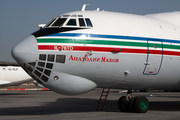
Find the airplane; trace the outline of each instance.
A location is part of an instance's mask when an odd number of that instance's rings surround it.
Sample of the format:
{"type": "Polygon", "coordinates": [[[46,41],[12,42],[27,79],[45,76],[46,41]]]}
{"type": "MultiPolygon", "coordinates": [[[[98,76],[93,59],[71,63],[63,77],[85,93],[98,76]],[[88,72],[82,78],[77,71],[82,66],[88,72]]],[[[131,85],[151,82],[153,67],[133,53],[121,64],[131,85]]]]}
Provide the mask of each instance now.
{"type": "Polygon", "coordinates": [[[76,95],[88,92],[96,88],[121,89],[128,90],[127,95],[119,98],[117,105],[120,111],[125,112],[131,112],[146,113],[149,108],[149,102],[147,98],[143,96],[132,96],[132,90],[180,90],[180,17],[180,11],[146,15],[139,15],[104,11],[96,10],[85,10],[86,5],[83,5],[82,10],[63,14],[51,20],[46,24],[39,25],[40,29],[33,33],[14,47],[11,52],[13,57],[26,71],[26,72],[38,82],[44,86],[58,93],[66,95],[76,95]]]}
{"type": "Polygon", "coordinates": [[[9,86],[13,86],[20,85],[20,84],[28,82],[34,80],[21,68],[23,67],[17,66],[12,66],[2,65],[4,66],[0,66],[0,88],[1,88],[9,86]]]}
{"type": "Polygon", "coordinates": [[[32,81],[34,84],[35,85],[40,88],[46,88],[44,86],[39,83],[35,80],[32,81]]]}

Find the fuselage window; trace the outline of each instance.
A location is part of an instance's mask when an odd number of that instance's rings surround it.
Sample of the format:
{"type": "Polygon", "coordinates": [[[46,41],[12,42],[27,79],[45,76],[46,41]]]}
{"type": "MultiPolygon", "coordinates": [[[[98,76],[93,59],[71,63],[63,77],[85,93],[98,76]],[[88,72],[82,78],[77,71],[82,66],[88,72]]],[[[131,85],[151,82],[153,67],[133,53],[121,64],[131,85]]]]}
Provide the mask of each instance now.
{"type": "Polygon", "coordinates": [[[89,18],[85,18],[85,20],[88,28],[89,27],[93,27],[91,22],[89,18]]]}
{"type": "Polygon", "coordinates": [[[72,26],[76,26],[76,19],[70,19],[67,24],[68,25],[72,26]]]}
{"type": "Polygon", "coordinates": [[[36,69],[37,69],[42,72],[43,72],[43,69],[39,67],[36,67],[36,69]]]}
{"type": "Polygon", "coordinates": [[[80,26],[85,27],[85,23],[83,18],[79,18],[79,24],[80,26]]]}
{"type": "Polygon", "coordinates": [[[46,59],[46,54],[40,54],[39,56],[39,60],[41,60],[45,61],[46,59]]]}
{"type": "Polygon", "coordinates": [[[56,56],[49,54],[48,57],[48,61],[53,62],[54,62],[54,57],[56,56]]]}
{"type": "Polygon", "coordinates": [[[64,55],[56,55],[56,62],[59,63],[65,63],[66,56],[64,55]]]}
{"type": "Polygon", "coordinates": [[[53,65],[52,63],[47,63],[46,66],[46,68],[52,69],[53,65]]]}
{"type": "Polygon", "coordinates": [[[48,76],[50,76],[51,72],[50,70],[45,70],[44,73],[45,74],[48,76]]]}
{"type": "Polygon", "coordinates": [[[43,75],[41,78],[43,81],[47,82],[48,81],[48,77],[47,77],[43,75]]]}
{"type": "Polygon", "coordinates": [[[51,26],[55,26],[59,27],[63,25],[63,24],[66,20],[68,18],[60,18],[54,22],[51,26]]]}
{"type": "Polygon", "coordinates": [[[38,62],[38,66],[43,67],[45,66],[45,63],[43,62],[38,62]]]}
{"type": "Polygon", "coordinates": [[[41,73],[36,70],[34,72],[39,78],[41,75],[41,73]]]}

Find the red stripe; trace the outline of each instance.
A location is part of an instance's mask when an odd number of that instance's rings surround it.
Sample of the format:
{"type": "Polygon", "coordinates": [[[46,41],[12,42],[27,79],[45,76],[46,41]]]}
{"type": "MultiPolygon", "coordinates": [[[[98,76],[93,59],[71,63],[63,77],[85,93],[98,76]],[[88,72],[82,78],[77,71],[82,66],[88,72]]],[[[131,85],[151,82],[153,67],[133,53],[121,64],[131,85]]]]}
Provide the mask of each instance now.
{"type": "MultiPolygon", "coordinates": [[[[115,48],[105,47],[97,47],[83,46],[73,46],[73,50],[65,50],[68,51],[89,51],[90,50],[102,52],[109,52],[113,49],[115,48]]],[[[123,50],[120,52],[129,53],[133,53],[131,52],[136,53],[147,53],[147,50],[141,49],[134,49],[120,48],[123,50]]],[[[61,46],[56,46],[56,47],[53,45],[38,45],[38,50],[58,50],[54,48],[59,48],[60,47],[61,49],[61,46]]]]}
{"type": "Polygon", "coordinates": [[[18,90],[25,90],[25,88],[21,88],[18,90]]]}
{"type": "Polygon", "coordinates": [[[38,45],[38,50],[54,50],[54,45],[38,45]]]}
{"type": "Polygon", "coordinates": [[[42,88],[42,90],[48,90],[48,88],[42,88]]]}
{"type": "MultiPolygon", "coordinates": [[[[5,90],[17,91],[18,90],[22,90],[22,91],[26,90],[30,90],[31,89],[19,88],[20,89],[16,88],[11,89],[13,88],[8,88],[5,90]]],[[[47,88],[41,88],[41,90],[50,90],[47,88]]],[[[40,90],[40,89],[39,88],[39,90],[40,90]]]]}
{"type": "Polygon", "coordinates": [[[15,90],[19,90],[16,88],[12,89],[15,90]]]}
{"type": "MultiPolygon", "coordinates": [[[[99,47],[83,46],[73,46],[73,49],[70,49],[68,50],[68,47],[65,51],[90,51],[90,50],[94,51],[103,52],[110,52],[114,49],[116,48],[110,47],[99,47]]],[[[137,49],[125,48],[121,48],[121,53],[134,53],[147,54],[148,52],[146,49],[137,49]]],[[[55,48],[61,48],[61,45],[38,45],[38,50],[59,50],[57,49],[55,48]]],[[[164,51],[163,49],[163,55],[167,55],[180,56],[180,52],[170,51],[164,51]]],[[[160,50],[150,50],[149,49],[149,54],[157,54],[161,55],[162,53],[162,51],[160,50]]],[[[62,49],[61,49],[62,51],[64,50],[62,49]]]]}
{"type": "Polygon", "coordinates": [[[170,51],[163,51],[163,55],[167,55],[180,56],[180,52],[170,51]]]}

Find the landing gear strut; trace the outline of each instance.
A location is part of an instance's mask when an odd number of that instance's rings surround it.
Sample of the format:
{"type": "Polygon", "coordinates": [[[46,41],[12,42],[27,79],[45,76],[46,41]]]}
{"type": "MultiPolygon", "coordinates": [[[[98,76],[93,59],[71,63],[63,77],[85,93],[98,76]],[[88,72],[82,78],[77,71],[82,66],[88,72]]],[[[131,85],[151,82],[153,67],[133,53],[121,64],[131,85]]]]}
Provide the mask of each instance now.
{"type": "Polygon", "coordinates": [[[149,106],[149,102],[147,98],[142,96],[132,97],[132,90],[128,90],[128,92],[126,96],[124,96],[120,97],[117,103],[118,109],[122,112],[133,112],[144,113],[148,111],[149,106]]]}

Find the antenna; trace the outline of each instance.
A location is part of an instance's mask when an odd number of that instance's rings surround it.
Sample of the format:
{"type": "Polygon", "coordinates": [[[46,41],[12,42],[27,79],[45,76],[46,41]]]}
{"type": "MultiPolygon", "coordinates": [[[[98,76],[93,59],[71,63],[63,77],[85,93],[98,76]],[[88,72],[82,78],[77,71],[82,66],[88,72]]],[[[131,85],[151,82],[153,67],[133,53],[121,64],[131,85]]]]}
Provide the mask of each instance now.
{"type": "Polygon", "coordinates": [[[81,11],[85,11],[86,5],[91,5],[89,4],[83,4],[83,6],[81,10],[81,11]]]}

